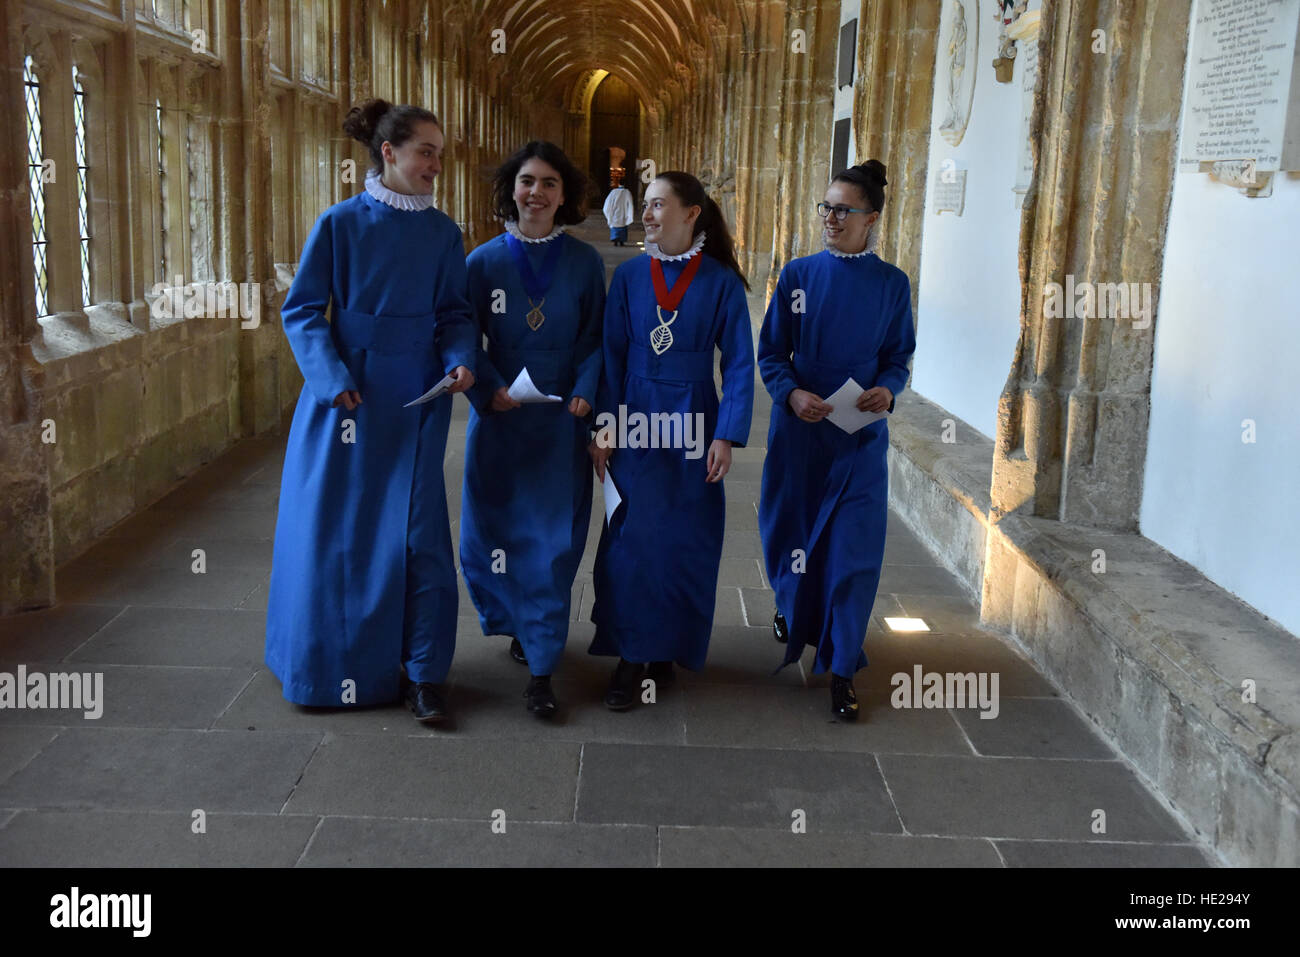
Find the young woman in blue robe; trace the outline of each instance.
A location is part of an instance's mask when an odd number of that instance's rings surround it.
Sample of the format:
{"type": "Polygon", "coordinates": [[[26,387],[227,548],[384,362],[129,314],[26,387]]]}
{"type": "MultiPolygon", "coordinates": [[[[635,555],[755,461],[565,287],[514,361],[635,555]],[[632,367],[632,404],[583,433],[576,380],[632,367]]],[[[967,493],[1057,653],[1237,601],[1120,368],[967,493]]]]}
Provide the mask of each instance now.
{"type": "Polygon", "coordinates": [[[731,448],[747,444],[753,404],[754,357],[745,281],[722,213],[694,176],[676,171],[662,173],[646,190],[643,216],[648,252],[617,267],[607,298],[604,328],[604,367],[597,425],[601,431],[591,451],[601,480],[611,479],[623,501],[603,530],[594,569],[596,633],[589,653],[620,656],[604,701],[612,710],[626,710],[638,700],[644,665],[658,685],[673,680],[672,662],[694,671],[704,667],[712,628],[725,519],[723,479],[731,465],[731,448]],[[714,385],[715,352],[721,350],[721,400],[714,385]]]}
{"type": "Polygon", "coordinates": [[[881,573],[886,532],[888,427],[883,417],[850,435],[825,418],[832,408],[824,401],[851,378],[863,388],[855,407],[870,412],[893,411],[895,396],[905,387],[915,343],[909,278],[903,271],[878,259],[868,241],[884,203],[885,167],[876,159],[836,175],[818,208],[823,220],[825,251],[785,265],[763,321],[758,348],[758,368],[773,401],[758,516],[768,575],[776,596],[775,634],[787,644],[783,665],[797,661],[806,644],[816,648],[813,673],[832,672],[832,712],[843,720],[856,720],[858,707],[851,677],[868,662],[862,648],[881,573]]]}
{"type": "Polygon", "coordinates": [[[493,187],[494,208],[508,231],[478,247],[468,256],[469,297],[488,347],[477,356],[477,383],[471,391],[461,518],[460,561],[484,634],[512,636],[512,656],[528,664],[532,678],[523,692],[528,713],[550,718],[558,706],[550,681],[567,641],[572,586],[588,535],[592,494],[588,422],[599,382],[605,287],[605,268],[597,249],[564,233],[562,227],[582,222],[585,177],[556,145],[533,140],[496,170],[493,187]],[[522,404],[510,395],[510,387],[524,369],[540,394],[560,396],[560,401],[522,404]]]}
{"type": "Polygon", "coordinates": [[[407,703],[419,721],[436,722],[448,715],[441,692],[454,652],[458,597],[442,469],[453,397],[474,384],[475,328],[467,298],[462,234],[453,221],[432,205],[433,178],[440,172],[444,136],[436,117],[424,109],[372,100],[350,111],[343,130],[366,145],[374,165],[363,192],[324,211],[311,231],[281,313],[284,329],[305,380],[286,447],[268,602],[266,660],[289,701],[310,706],[373,705],[397,700],[405,677],[407,703]],[[405,409],[448,374],[455,376],[448,395],[405,409]]]}

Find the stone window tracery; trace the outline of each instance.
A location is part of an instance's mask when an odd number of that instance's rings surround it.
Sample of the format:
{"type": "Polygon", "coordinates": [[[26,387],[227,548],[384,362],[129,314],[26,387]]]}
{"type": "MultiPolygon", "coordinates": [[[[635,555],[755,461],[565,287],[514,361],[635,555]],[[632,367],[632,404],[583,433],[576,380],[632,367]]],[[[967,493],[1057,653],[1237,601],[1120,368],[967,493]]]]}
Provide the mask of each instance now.
{"type": "Polygon", "coordinates": [[[92,301],[91,286],[91,243],[89,205],[89,164],[88,160],[86,122],[87,97],[83,86],[79,69],[74,64],[73,71],[75,147],[77,186],[80,262],[83,305],[90,305],[92,301]]]}
{"type": "Polygon", "coordinates": [[[166,137],[163,107],[160,100],[155,99],[155,129],[157,149],[156,155],[157,199],[159,250],[158,264],[159,268],[159,277],[163,282],[167,281],[169,264],[168,253],[169,230],[168,225],[169,220],[166,151],[166,137]]]}

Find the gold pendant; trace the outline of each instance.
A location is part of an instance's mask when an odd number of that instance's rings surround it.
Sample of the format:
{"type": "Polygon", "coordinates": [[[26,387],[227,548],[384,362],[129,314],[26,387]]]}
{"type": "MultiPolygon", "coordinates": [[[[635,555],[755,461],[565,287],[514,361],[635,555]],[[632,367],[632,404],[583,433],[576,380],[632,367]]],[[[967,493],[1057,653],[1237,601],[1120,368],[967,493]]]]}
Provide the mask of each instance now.
{"type": "Polygon", "coordinates": [[[656,305],[657,314],[659,325],[652,330],[651,337],[651,345],[656,355],[661,355],[672,346],[674,340],[673,335],[669,327],[679,313],[674,309],[670,318],[665,322],[662,308],[656,305]]]}
{"type": "Polygon", "coordinates": [[[539,329],[545,321],[545,317],[541,310],[541,306],[544,305],[544,298],[541,303],[534,305],[531,299],[529,299],[530,306],[534,307],[527,313],[526,319],[527,323],[531,330],[535,331],[539,329]]]}

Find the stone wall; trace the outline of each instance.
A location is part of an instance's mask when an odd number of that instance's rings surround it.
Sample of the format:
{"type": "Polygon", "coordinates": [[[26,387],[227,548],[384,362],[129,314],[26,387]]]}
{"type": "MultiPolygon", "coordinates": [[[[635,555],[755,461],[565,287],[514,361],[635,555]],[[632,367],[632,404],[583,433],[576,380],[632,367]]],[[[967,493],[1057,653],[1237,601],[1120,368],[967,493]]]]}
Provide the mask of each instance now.
{"type": "Polygon", "coordinates": [[[358,191],[369,161],[365,149],[340,133],[348,106],[371,96],[430,107],[443,121],[447,155],[434,198],[462,226],[469,248],[500,231],[489,211],[487,177],[498,161],[530,137],[563,138],[562,91],[518,82],[527,50],[495,53],[478,4],[335,0],[300,9],[262,0],[214,0],[191,8],[188,23],[168,19],[180,5],[143,9],[51,2],[14,4],[0,23],[4,86],[0,94],[0,124],[9,147],[0,152],[0,236],[5,262],[17,265],[0,276],[0,447],[6,467],[0,481],[6,547],[0,561],[0,614],[52,604],[57,598],[54,568],[242,437],[278,428],[302,383],[277,317],[303,242],[320,210],[358,191]],[[29,55],[40,79],[44,158],[55,160],[57,177],[45,187],[49,304],[41,315],[36,303],[23,77],[29,55]],[[172,320],[154,314],[158,296],[194,283],[246,283],[260,305],[259,323],[195,316],[172,320]],[[89,302],[81,293],[72,76],[75,65],[85,88],[91,278],[89,302]]]}
{"type": "Polygon", "coordinates": [[[57,319],[47,323],[42,341],[32,351],[42,370],[40,387],[41,415],[55,425],[55,440],[48,445],[54,561],[63,563],[124,517],[155,501],[178,481],[229,446],[240,435],[238,319],[182,319],[144,332],[105,309],[93,309],[93,316],[84,328],[57,319]]]}
{"type": "MultiPolygon", "coordinates": [[[[33,379],[40,371],[28,345],[39,328],[30,307],[30,269],[6,268],[0,271],[0,462],[0,522],[5,538],[0,554],[0,614],[52,603],[54,591],[54,565],[50,515],[50,478],[45,446],[41,442],[41,410],[33,379]]],[[[0,149],[0,261],[19,264],[30,257],[31,227],[26,160],[20,148],[0,149]]],[[[16,22],[8,15],[0,17],[0,53],[4,58],[0,87],[0,128],[8,133],[4,140],[16,145],[23,143],[22,45],[16,22]]]]}
{"type": "Polygon", "coordinates": [[[1030,130],[1036,168],[1025,199],[1020,240],[1021,332],[1002,399],[995,443],[922,396],[901,397],[890,456],[891,504],[980,600],[982,622],[1006,635],[1071,699],[1194,831],[1233,865],[1295,866],[1300,860],[1300,709],[1293,689],[1300,685],[1300,653],[1292,636],[1142,536],[1135,520],[1143,482],[1153,331],[1120,319],[1066,320],[1045,315],[1043,287],[1068,275],[1090,282],[1152,282],[1158,308],[1191,4],[1062,0],[1042,4],[1038,81],[1030,130]],[[1105,31],[1107,54],[1092,49],[1093,30],[1105,31]]]}

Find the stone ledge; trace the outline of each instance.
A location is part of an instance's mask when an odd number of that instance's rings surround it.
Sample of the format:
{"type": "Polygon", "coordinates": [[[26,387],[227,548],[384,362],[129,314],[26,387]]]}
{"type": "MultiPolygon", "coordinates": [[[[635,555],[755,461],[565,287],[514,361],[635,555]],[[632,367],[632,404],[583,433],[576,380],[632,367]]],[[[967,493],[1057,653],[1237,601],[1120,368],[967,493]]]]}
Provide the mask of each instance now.
{"type": "Polygon", "coordinates": [[[32,342],[30,375],[40,420],[50,419],[57,426],[57,441],[40,447],[49,473],[48,507],[55,563],[66,561],[91,544],[102,531],[161,496],[190,471],[224,451],[237,436],[238,337],[241,333],[238,319],[155,319],[147,329],[131,321],[131,311],[140,312],[144,303],[91,306],[84,314],[64,313],[40,320],[42,335],[32,342]]]}
{"type": "Polygon", "coordinates": [[[1093,720],[1100,730],[1222,859],[1232,865],[1297,866],[1300,856],[1300,641],[1157,545],[1139,535],[1106,531],[1013,513],[992,525],[988,518],[993,443],[925,399],[909,392],[899,397],[891,427],[890,504],[980,601],[982,622],[1006,635],[1093,720]],[[1258,703],[1242,700],[1244,680],[1254,679],[1258,703]],[[944,444],[941,429],[952,418],[958,441],[944,444]],[[1093,574],[1094,562],[1104,555],[1104,571],[1093,574]]]}
{"type": "Polygon", "coordinates": [[[991,528],[981,618],[986,625],[1012,635],[1041,669],[1070,696],[1183,817],[1229,864],[1292,867],[1300,863],[1300,764],[1296,759],[1300,642],[1158,546],[1138,535],[1110,532],[1014,514],[991,528]],[[1105,551],[1106,572],[1092,574],[1093,550],[1105,551]],[[1255,680],[1258,703],[1243,700],[1242,681],[1255,680]]]}
{"type": "Polygon", "coordinates": [[[889,424],[891,447],[889,451],[889,496],[891,508],[899,512],[914,533],[962,583],[972,600],[978,602],[983,582],[988,520],[991,504],[989,491],[993,442],[936,404],[908,389],[898,395],[889,424]],[[952,442],[943,442],[946,433],[952,436],[952,442]]]}
{"type": "Polygon", "coordinates": [[[43,373],[43,387],[49,391],[83,383],[97,375],[149,361],[193,343],[233,335],[241,331],[237,319],[213,319],[198,317],[190,319],[156,320],[147,330],[129,321],[124,303],[90,307],[85,314],[65,313],[39,320],[42,334],[32,342],[31,353],[43,373]]]}

